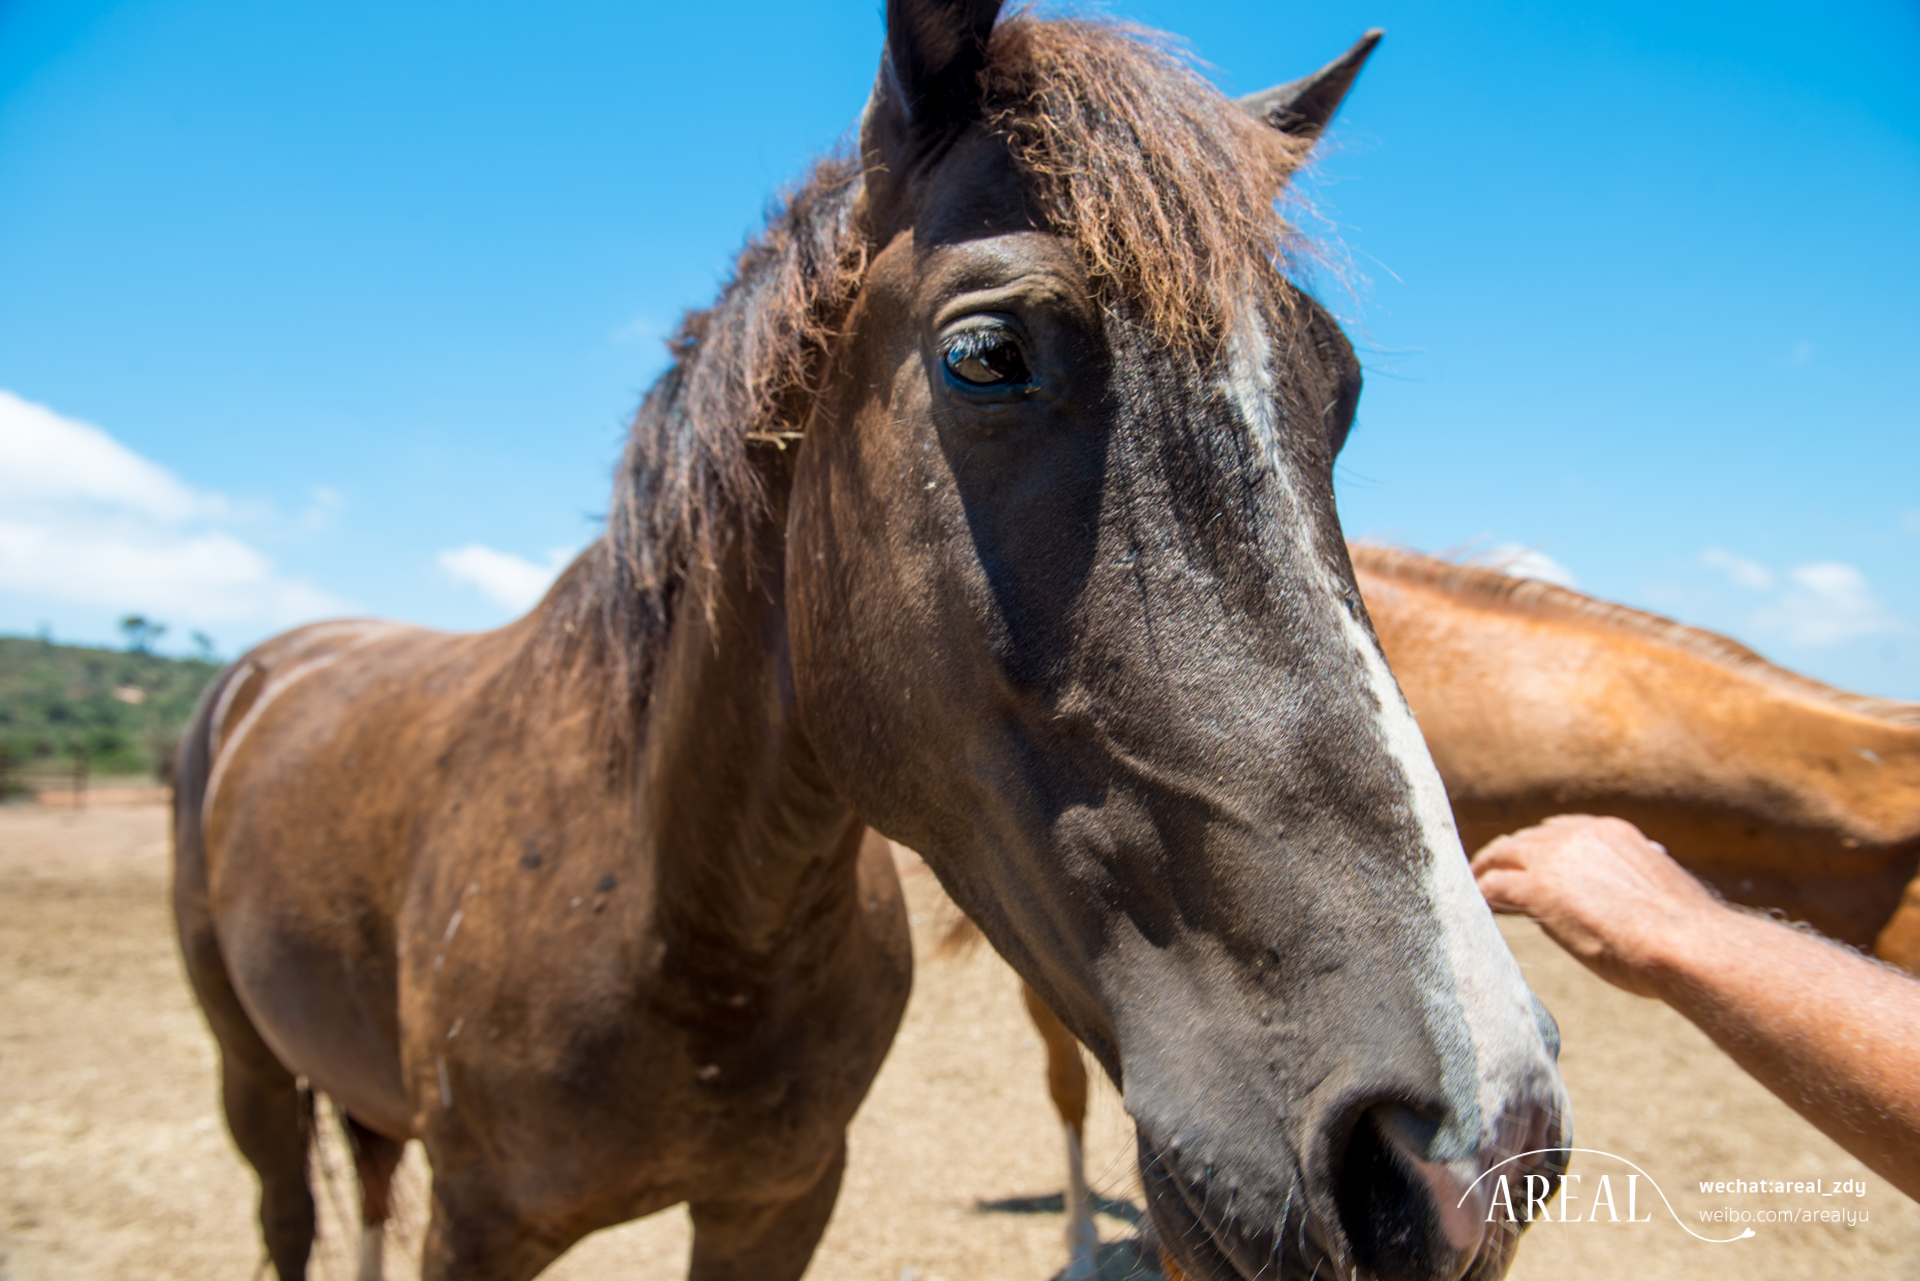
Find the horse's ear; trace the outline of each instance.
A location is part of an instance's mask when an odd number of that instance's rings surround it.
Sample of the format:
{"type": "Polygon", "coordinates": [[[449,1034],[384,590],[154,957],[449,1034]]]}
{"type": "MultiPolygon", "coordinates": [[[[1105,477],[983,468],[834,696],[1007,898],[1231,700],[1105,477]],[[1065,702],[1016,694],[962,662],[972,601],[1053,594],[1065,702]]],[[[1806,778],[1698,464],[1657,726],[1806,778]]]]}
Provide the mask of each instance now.
{"type": "Polygon", "coordinates": [[[939,151],[944,143],[978,116],[980,104],[980,73],[985,66],[987,43],[1003,0],[886,0],[887,40],[879,74],[861,125],[861,148],[868,175],[868,202],[882,195],[892,180],[910,173],[922,159],[939,151]]]}
{"type": "Polygon", "coordinates": [[[1285,133],[1307,140],[1317,137],[1332,119],[1361,69],[1384,34],[1379,28],[1369,31],[1345,54],[1311,75],[1240,99],[1238,104],[1250,114],[1285,133]]]}
{"type": "Polygon", "coordinates": [[[1003,0],[887,0],[887,61],[893,73],[893,84],[914,132],[932,136],[957,129],[972,120],[979,106],[979,74],[985,64],[987,43],[1003,0]]]}

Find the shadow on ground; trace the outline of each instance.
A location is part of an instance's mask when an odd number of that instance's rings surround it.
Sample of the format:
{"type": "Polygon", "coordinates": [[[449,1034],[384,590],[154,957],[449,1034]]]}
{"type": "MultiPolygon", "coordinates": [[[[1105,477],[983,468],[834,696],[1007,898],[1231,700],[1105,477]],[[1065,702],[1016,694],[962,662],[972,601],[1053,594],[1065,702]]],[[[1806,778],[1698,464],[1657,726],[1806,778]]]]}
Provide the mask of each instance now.
{"type": "MultiPolygon", "coordinates": [[[[1166,1281],[1156,1260],[1144,1257],[1137,1241],[1127,1240],[1103,1244],[1097,1251],[1094,1281],[1166,1281]]],[[[1063,1281],[1067,1273],[1063,1269],[1051,1281],[1063,1281]]]]}
{"type": "MultiPolygon", "coordinates": [[[[1013,1214],[1018,1215],[1065,1214],[1064,1193],[1054,1193],[1049,1195],[1018,1197],[976,1202],[975,1212],[985,1214],[1013,1214]]],[[[1095,1193],[1092,1197],[1094,1214],[1107,1216],[1135,1226],[1142,1222],[1145,1213],[1140,1207],[1129,1201],[1105,1197],[1095,1193]]]]}
{"type": "MultiPolygon", "coordinates": [[[[1142,1253],[1139,1242],[1130,1239],[1104,1243],[1096,1251],[1094,1281],[1165,1281],[1157,1260],[1142,1253]]],[[[1015,1197],[976,1202],[975,1211],[982,1214],[1040,1215],[1060,1215],[1065,1213],[1065,1194],[1055,1193],[1050,1195],[1015,1197]]],[[[1137,1227],[1144,1220],[1144,1210],[1130,1201],[1093,1194],[1093,1212],[1137,1227]]],[[[1064,1281],[1068,1273],[1062,1269],[1051,1281],[1064,1281]]]]}

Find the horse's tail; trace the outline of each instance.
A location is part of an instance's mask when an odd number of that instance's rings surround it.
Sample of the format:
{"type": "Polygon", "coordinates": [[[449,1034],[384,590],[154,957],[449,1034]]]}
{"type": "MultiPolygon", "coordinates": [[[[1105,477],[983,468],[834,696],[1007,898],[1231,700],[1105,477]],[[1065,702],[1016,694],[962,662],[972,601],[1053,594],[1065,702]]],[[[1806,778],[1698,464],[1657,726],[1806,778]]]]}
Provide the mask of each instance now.
{"type": "Polygon", "coordinates": [[[212,762],[211,727],[215,709],[240,666],[236,664],[220,672],[202,692],[190,721],[176,748],[171,772],[172,794],[172,818],[176,879],[182,857],[189,854],[196,859],[203,859],[202,810],[212,762]]]}
{"type": "Polygon", "coordinates": [[[214,755],[213,724],[217,709],[228,700],[225,692],[245,664],[236,664],[217,675],[202,692],[192,716],[176,747],[172,770],[172,903],[178,939],[189,976],[204,1008],[213,1016],[209,1001],[219,1002],[227,986],[211,919],[203,815],[214,755]]]}
{"type": "MultiPolygon", "coordinates": [[[[945,958],[955,958],[970,955],[985,938],[977,924],[948,896],[941,892],[930,931],[933,936],[932,955],[945,958]]],[[[879,833],[869,830],[868,837],[886,840],[903,875],[910,869],[927,870],[920,855],[904,846],[881,837],[879,833]]]]}
{"type": "Polygon", "coordinates": [[[937,927],[938,939],[934,951],[935,956],[954,957],[969,955],[984,941],[984,936],[978,925],[956,906],[949,904],[948,909],[953,915],[937,927]]]}

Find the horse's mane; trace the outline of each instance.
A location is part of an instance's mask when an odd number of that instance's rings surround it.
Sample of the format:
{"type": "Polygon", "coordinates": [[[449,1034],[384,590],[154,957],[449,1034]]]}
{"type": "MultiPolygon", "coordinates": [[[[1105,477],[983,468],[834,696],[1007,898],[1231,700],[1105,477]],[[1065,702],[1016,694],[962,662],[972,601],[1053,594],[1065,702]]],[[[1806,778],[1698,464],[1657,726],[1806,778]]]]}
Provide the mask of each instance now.
{"type": "Polygon", "coordinates": [[[1449,594],[1517,613],[1577,621],[1647,639],[1702,659],[1776,690],[1904,728],[1920,729],[1920,705],[1848,692],[1783,668],[1729,637],[1538,580],[1514,576],[1498,570],[1374,544],[1358,543],[1349,546],[1355,567],[1382,577],[1434,587],[1449,594]]]}
{"type": "MultiPolygon", "coordinates": [[[[658,660],[686,583],[697,571],[717,565],[728,543],[765,504],[750,450],[786,444],[804,422],[824,371],[826,349],[863,283],[870,248],[854,214],[861,181],[859,162],[843,152],[820,161],[805,180],[768,211],[765,229],[748,243],[714,306],[686,314],[669,344],[674,361],[643,398],[617,471],[606,533],[577,559],[550,591],[530,659],[540,671],[605,674],[614,688],[612,726],[631,725],[648,700],[658,660]]],[[[1084,19],[1044,20],[1018,12],[994,28],[981,81],[985,126],[1003,137],[1029,183],[1030,200],[1050,229],[1076,243],[1106,310],[1135,317],[1166,348],[1205,359],[1252,297],[1282,312],[1289,306],[1275,270],[1296,242],[1274,205],[1284,179],[1303,159],[1307,145],[1250,118],[1193,71],[1168,38],[1141,28],[1084,19]]]]}
{"type": "Polygon", "coordinates": [[[716,566],[730,541],[766,501],[749,452],[756,439],[781,447],[804,420],[827,341],[865,276],[865,243],[852,221],[859,174],[855,161],[838,153],[820,161],[805,181],[768,212],[766,228],[739,255],[732,278],[713,307],[687,312],[668,345],[674,360],[643,398],[618,465],[605,534],[572,564],[550,592],[534,660],[543,671],[587,671],[610,678],[613,700],[608,728],[619,738],[645,707],[665,640],[687,581],[697,571],[716,566]]]}

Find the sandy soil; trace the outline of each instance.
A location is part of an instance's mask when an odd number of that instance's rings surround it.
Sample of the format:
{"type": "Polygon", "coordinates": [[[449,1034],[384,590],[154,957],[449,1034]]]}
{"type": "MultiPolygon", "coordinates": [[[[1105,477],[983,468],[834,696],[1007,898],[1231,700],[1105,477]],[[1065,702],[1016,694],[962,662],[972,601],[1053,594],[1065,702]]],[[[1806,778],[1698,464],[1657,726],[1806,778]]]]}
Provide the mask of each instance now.
{"type": "MultiPolygon", "coordinates": [[[[17,806],[0,812],[0,1278],[252,1278],[260,1263],[251,1177],[232,1149],[218,1115],[211,1042],[180,976],[164,901],[166,867],[164,814],[154,805],[62,810],[17,806]]],[[[1671,1011],[1604,988],[1523,922],[1506,931],[1538,991],[1561,1020],[1578,1142],[1640,1165],[1637,1223],[1555,1222],[1536,1226],[1521,1248],[1515,1278],[1682,1278],[1712,1272],[1732,1278],[1894,1277],[1920,1273],[1920,1209],[1873,1177],[1738,1071],[1671,1011]],[[1706,1236],[1731,1236],[1739,1229],[1700,1224],[1700,1209],[1853,1211],[1864,1224],[1755,1222],[1755,1237],[1721,1245],[1695,1241],[1666,1212],[1649,1183],[1656,1180],[1680,1216],[1706,1236]],[[1700,1195],[1700,1179],[1863,1179],[1865,1196],[1700,1195]]],[[[1042,1084],[1041,1050],[1023,1017],[1012,974],[986,950],[962,960],[923,959],[907,1024],[852,1132],[852,1163],[838,1208],[809,1277],[880,1281],[1045,1281],[1062,1267],[1059,1138],[1042,1084]]],[[[686,1218],[677,1210],[600,1234],[579,1245],[547,1274],[565,1281],[684,1275],[686,1218]]],[[[1123,1238],[1138,1198],[1125,1116],[1110,1088],[1095,1099],[1089,1165],[1112,1213],[1100,1221],[1108,1239],[1123,1238]]],[[[312,1276],[350,1279],[352,1187],[337,1142],[319,1156],[323,1235],[312,1276]]],[[[426,1175],[416,1150],[403,1173],[401,1227],[389,1245],[389,1275],[413,1276],[426,1175]]],[[[1579,1157],[1584,1213],[1601,1174],[1609,1175],[1623,1214],[1628,1166],[1607,1156],[1579,1157]]],[[[925,872],[908,879],[918,939],[931,939],[943,902],[925,872]]]]}

